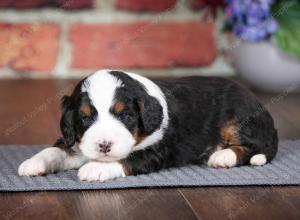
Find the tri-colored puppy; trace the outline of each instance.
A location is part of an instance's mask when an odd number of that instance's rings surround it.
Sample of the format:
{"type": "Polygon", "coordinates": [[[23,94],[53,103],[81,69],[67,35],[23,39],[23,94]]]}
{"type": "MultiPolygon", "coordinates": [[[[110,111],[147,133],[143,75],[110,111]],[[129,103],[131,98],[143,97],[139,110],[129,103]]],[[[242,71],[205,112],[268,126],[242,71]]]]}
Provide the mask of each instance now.
{"type": "Polygon", "coordinates": [[[56,142],[53,147],[47,148],[22,163],[19,168],[19,175],[26,176],[33,176],[71,169],[79,169],[78,175],[81,180],[94,181],[104,181],[115,178],[154,172],[164,168],[184,166],[190,164],[202,164],[207,163],[209,167],[220,168],[227,168],[243,165],[263,165],[272,160],[276,154],[278,145],[277,131],[274,127],[273,119],[266,110],[250,92],[233,82],[225,79],[213,77],[190,77],[177,79],[159,80],[150,80],[139,75],[119,71],[101,70],[82,80],[76,87],[72,95],[63,97],[63,112],[60,124],[63,137],[56,142]]]}

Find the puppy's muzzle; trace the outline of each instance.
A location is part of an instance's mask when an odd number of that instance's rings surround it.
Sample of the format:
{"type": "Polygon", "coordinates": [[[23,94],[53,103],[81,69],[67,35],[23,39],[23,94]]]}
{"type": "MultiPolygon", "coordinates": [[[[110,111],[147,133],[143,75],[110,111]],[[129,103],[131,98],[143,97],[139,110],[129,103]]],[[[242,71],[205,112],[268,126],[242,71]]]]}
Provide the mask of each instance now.
{"type": "Polygon", "coordinates": [[[100,145],[99,143],[100,152],[105,153],[107,153],[111,151],[112,142],[103,141],[100,145]]]}

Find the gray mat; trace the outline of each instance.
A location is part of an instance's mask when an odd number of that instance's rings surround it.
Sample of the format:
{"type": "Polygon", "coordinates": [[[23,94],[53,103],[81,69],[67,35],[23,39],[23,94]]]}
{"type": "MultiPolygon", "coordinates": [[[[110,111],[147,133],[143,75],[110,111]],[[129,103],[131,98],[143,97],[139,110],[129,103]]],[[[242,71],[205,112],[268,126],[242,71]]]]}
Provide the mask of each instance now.
{"type": "Polygon", "coordinates": [[[282,141],[280,144],[278,155],[271,163],[261,167],[253,167],[249,166],[237,167],[229,169],[214,169],[203,166],[191,166],[179,168],[174,168],[147,175],[134,176],[113,180],[103,183],[95,182],[91,183],[87,182],[82,182],[78,180],[76,170],[67,171],[40,177],[19,177],[17,174],[17,168],[20,163],[43,148],[47,147],[47,145],[39,146],[18,146],[12,145],[8,146],[0,145],[0,191],[30,191],[53,190],[76,190],[99,189],[134,188],[153,187],[203,186],[230,186],[253,185],[300,185],[300,140],[296,141],[282,141]]]}

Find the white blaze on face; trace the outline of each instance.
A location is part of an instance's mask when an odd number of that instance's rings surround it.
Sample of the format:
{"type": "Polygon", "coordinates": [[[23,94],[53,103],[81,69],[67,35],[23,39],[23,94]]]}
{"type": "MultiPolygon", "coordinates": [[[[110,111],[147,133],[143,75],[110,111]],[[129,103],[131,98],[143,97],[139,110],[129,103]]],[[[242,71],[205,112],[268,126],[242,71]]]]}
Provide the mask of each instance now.
{"type": "Polygon", "coordinates": [[[103,161],[114,161],[126,157],[131,151],[136,141],[123,123],[118,120],[109,112],[113,104],[115,92],[117,88],[122,87],[122,83],[116,78],[105,70],[102,70],[95,73],[87,78],[87,85],[83,84],[82,92],[87,92],[91,101],[98,113],[98,115],[95,121],[85,132],[80,142],[79,147],[84,155],[91,159],[103,161]],[[105,141],[112,143],[110,152],[106,153],[106,155],[100,151],[99,145],[105,141]]]}

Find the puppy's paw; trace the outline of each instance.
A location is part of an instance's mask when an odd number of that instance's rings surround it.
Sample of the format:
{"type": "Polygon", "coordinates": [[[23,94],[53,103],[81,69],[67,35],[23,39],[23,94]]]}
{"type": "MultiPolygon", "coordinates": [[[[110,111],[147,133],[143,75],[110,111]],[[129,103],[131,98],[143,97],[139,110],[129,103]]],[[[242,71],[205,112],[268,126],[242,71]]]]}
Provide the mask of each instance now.
{"type": "Polygon", "coordinates": [[[102,182],[120,177],[125,177],[125,174],[123,168],[121,164],[117,162],[89,162],[81,167],[78,172],[78,176],[80,180],[85,181],[90,181],[88,182],[94,181],[98,181],[102,182]]]}
{"type": "Polygon", "coordinates": [[[237,163],[237,157],[234,151],[230,149],[224,149],[222,150],[214,152],[209,158],[208,162],[208,166],[210,167],[217,168],[227,168],[234,167],[237,163]]]}
{"type": "Polygon", "coordinates": [[[31,158],[26,160],[19,166],[18,170],[18,174],[21,176],[36,176],[43,175],[47,173],[47,164],[44,158],[40,157],[33,157],[31,158]]]}

